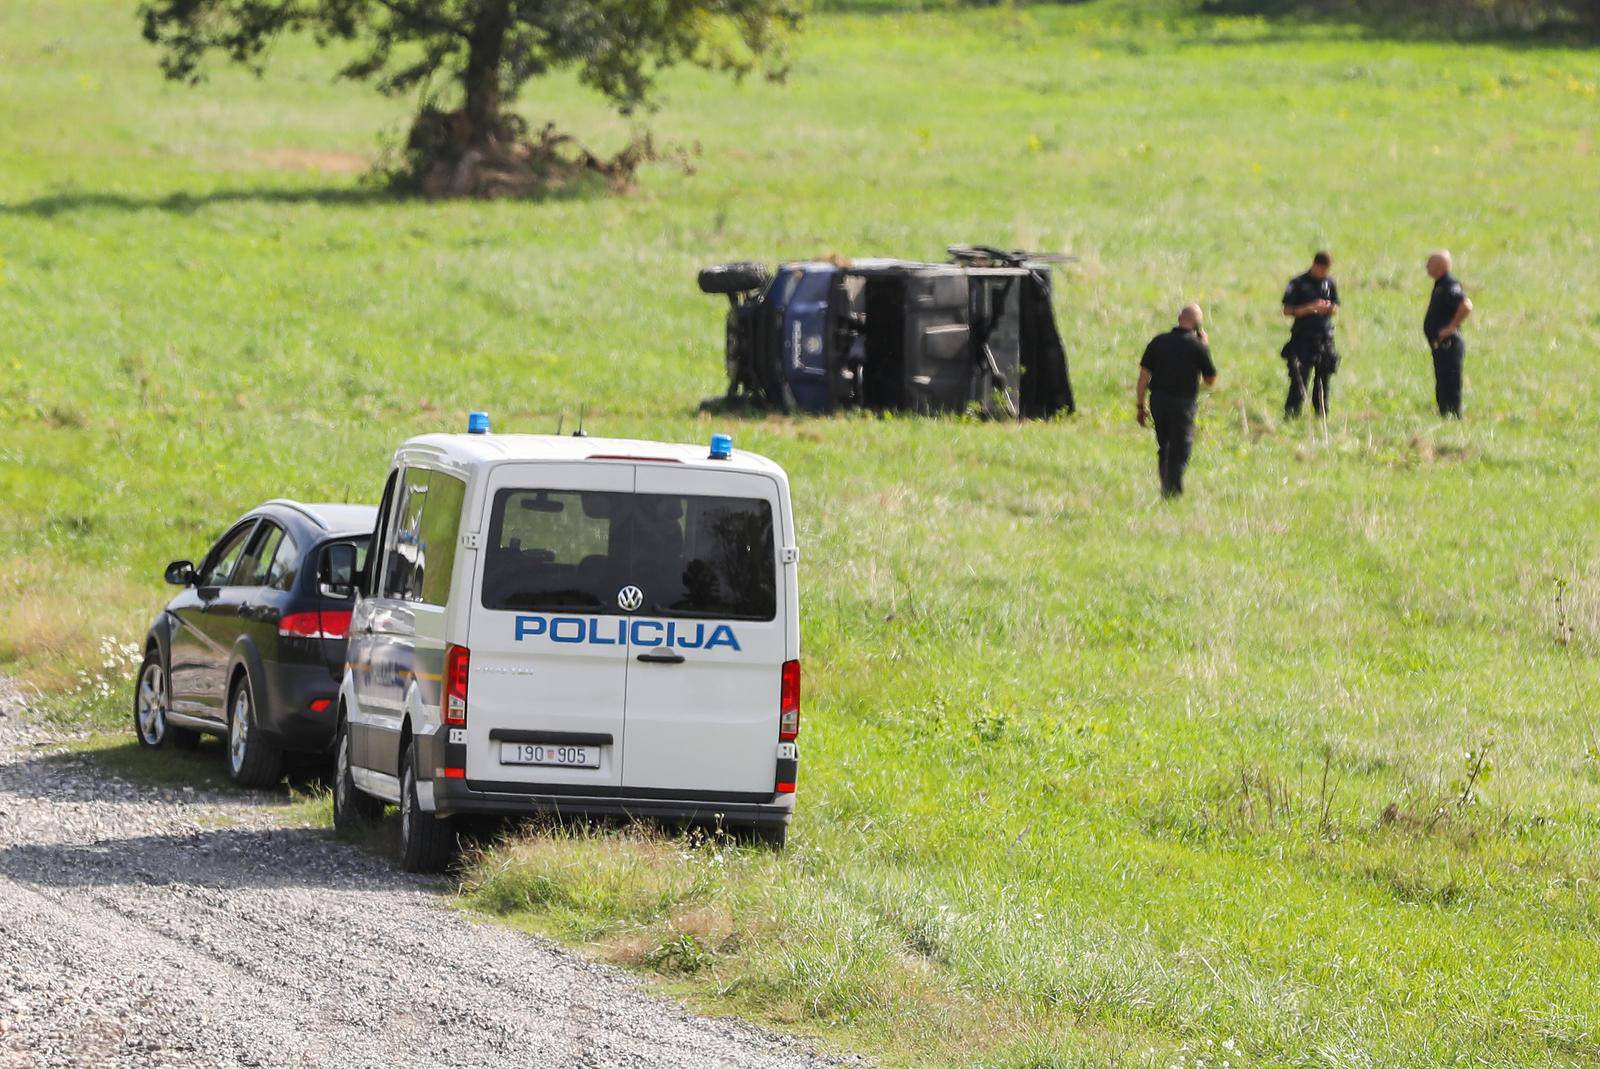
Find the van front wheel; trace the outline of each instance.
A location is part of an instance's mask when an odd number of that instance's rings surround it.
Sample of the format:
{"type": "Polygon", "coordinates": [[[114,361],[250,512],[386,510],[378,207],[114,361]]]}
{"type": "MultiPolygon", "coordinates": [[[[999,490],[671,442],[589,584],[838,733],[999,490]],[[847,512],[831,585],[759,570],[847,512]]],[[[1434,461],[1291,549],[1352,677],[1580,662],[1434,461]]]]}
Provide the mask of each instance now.
{"type": "Polygon", "coordinates": [[[418,801],[412,748],[408,746],[402,756],[402,777],[400,811],[400,863],[405,872],[436,873],[445,869],[454,856],[456,843],[452,821],[422,810],[418,801]]]}
{"type": "Polygon", "coordinates": [[[382,818],[384,802],[358,789],[354,782],[351,758],[351,741],[348,721],[341,718],[337,735],[333,793],[333,815],[336,832],[350,832],[382,818]]]}

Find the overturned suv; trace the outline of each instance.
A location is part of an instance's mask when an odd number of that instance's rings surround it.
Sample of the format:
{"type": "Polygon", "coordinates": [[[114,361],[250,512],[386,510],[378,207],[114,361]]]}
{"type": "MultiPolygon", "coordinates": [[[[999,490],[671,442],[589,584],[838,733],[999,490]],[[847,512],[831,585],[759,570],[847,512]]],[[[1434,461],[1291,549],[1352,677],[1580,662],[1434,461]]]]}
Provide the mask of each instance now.
{"type": "Polygon", "coordinates": [[[745,403],[786,411],[824,413],[851,407],[931,413],[979,412],[998,418],[1046,418],[1075,408],[1065,353],[1054,320],[1050,265],[1065,258],[976,246],[950,246],[951,262],[939,264],[883,259],[783,263],[773,273],[760,263],[733,263],[704,268],[697,278],[702,293],[726,295],[725,361],[729,385],[723,403],[745,403]]]}

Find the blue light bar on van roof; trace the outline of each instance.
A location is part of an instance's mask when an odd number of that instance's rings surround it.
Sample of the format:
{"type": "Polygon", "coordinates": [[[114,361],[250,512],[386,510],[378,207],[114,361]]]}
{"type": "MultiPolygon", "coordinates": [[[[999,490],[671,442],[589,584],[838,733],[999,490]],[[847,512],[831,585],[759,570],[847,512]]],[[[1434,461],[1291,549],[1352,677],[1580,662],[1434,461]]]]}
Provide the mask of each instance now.
{"type": "Polygon", "coordinates": [[[490,430],[490,420],[487,413],[480,411],[474,411],[469,414],[467,429],[468,434],[487,434],[490,430]]]}
{"type": "Polygon", "coordinates": [[[709,459],[727,460],[731,457],[733,445],[731,435],[719,433],[712,435],[710,443],[709,459]]]}

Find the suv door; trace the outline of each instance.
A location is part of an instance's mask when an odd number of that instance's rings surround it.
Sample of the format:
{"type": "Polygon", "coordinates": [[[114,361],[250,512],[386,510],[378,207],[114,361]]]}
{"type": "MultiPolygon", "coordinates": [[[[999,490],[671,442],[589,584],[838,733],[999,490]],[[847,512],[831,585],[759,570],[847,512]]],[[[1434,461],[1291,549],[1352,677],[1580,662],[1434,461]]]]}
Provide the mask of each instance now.
{"type": "Polygon", "coordinates": [[[631,463],[504,465],[493,470],[486,486],[484,527],[470,609],[466,777],[476,789],[538,790],[553,793],[613,792],[621,783],[628,646],[626,614],[617,602],[626,578],[633,529],[628,518],[635,471],[632,464],[631,463]]]}
{"type": "Polygon", "coordinates": [[[220,585],[215,596],[206,607],[201,624],[209,649],[203,701],[221,712],[226,712],[228,677],[234,648],[250,623],[251,604],[259,585],[256,574],[262,558],[276,549],[282,529],[270,521],[263,519],[258,521],[246,545],[245,550],[227,582],[220,585]]]}
{"type": "Polygon", "coordinates": [[[775,787],[782,670],[788,647],[779,551],[793,536],[779,529],[783,521],[777,484],[765,476],[640,464],[636,479],[634,547],[629,577],[643,593],[643,603],[630,623],[631,647],[628,668],[623,788],[687,794],[741,794],[771,798],[775,787]]]}
{"type": "Polygon", "coordinates": [[[211,615],[225,588],[230,583],[257,521],[251,517],[230,529],[209,552],[198,571],[192,597],[182,597],[173,611],[180,621],[169,642],[169,679],[174,710],[216,719],[222,715],[224,679],[216,678],[226,672],[226,650],[219,651],[211,635],[211,615]]]}
{"type": "Polygon", "coordinates": [[[276,625],[281,612],[269,589],[276,565],[281,573],[283,565],[276,562],[280,551],[286,548],[289,554],[295,553],[294,543],[279,524],[263,519],[255,532],[230,590],[233,596],[235,618],[233,630],[235,638],[248,634],[262,654],[270,658],[276,639],[276,625]]]}

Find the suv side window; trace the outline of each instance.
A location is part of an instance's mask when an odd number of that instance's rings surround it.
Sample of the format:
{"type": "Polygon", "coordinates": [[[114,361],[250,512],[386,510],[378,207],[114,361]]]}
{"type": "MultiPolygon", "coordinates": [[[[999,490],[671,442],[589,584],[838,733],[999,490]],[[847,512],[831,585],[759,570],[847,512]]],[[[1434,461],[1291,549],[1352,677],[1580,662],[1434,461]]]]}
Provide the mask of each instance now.
{"type": "Polygon", "coordinates": [[[258,527],[238,572],[237,585],[246,586],[267,586],[271,566],[284,536],[283,528],[269,521],[262,521],[258,527]]]}
{"type": "Polygon", "coordinates": [[[251,520],[239,526],[219,541],[209,554],[196,583],[197,587],[214,587],[228,585],[237,566],[249,535],[255,526],[255,521],[251,520]]]}
{"type": "Polygon", "coordinates": [[[284,531],[268,569],[265,584],[274,589],[286,591],[292,588],[299,569],[299,549],[290,535],[284,531]]]}

